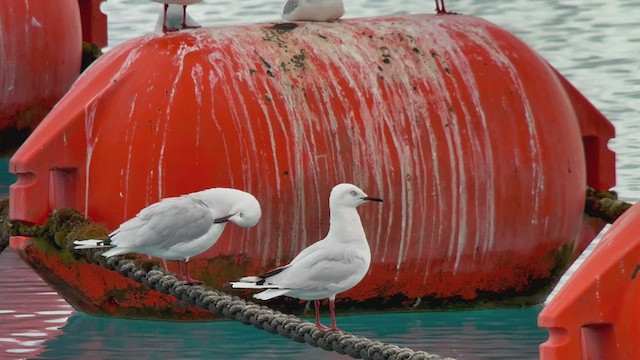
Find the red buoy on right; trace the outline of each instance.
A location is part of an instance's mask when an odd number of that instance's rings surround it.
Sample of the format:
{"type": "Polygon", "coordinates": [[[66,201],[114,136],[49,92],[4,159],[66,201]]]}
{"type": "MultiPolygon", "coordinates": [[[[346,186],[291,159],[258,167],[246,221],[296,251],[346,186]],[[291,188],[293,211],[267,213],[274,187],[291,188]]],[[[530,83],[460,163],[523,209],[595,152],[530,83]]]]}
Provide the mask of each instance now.
{"type": "Polygon", "coordinates": [[[595,249],[540,314],[538,320],[538,326],[549,329],[549,340],[540,346],[540,360],[589,359],[640,359],[640,347],[638,343],[638,335],[640,331],[640,312],[636,309],[640,303],[640,204],[635,204],[614,223],[595,249]]]}

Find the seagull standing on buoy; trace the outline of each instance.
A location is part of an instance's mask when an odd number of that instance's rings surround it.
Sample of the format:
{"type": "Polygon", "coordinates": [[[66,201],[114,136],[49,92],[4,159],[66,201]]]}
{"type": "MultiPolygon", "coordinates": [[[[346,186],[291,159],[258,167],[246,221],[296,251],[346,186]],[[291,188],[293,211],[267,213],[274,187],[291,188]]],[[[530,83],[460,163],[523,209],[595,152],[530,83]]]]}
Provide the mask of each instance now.
{"type": "Polygon", "coordinates": [[[282,295],[305,300],[314,300],[315,310],[315,325],[322,331],[334,330],[341,331],[336,327],[335,312],[335,296],[352,288],[362,280],[368,271],[371,260],[371,253],[359,215],[356,209],[361,204],[372,201],[383,202],[380,198],[370,197],[355,185],[343,183],[335,186],[332,190],[329,198],[330,216],[330,224],[328,233],[324,239],[313,244],[302,251],[287,265],[272,270],[261,276],[248,276],[229,284],[234,288],[257,289],[266,289],[253,297],[258,299],[266,300],[282,295]],[[331,318],[331,328],[320,324],[320,299],[329,298],[329,306],[331,318]]]}
{"type": "Polygon", "coordinates": [[[248,228],[256,225],[261,216],[260,204],[254,196],[241,190],[226,188],[213,188],[177,197],[166,198],[144,208],[134,217],[121,224],[118,229],[111,233],[108,240],[86,240],[74,241],[75,249],[112,248],[101,255],[107,257],[131,253],[140,253],[168,260],[177,260],[179,272],[181,277],[180,261],[184,261],[187,275],[184,279],[187,283],[198,283],[190,278],[188,263],[189,259],[205,251],[215,244],[222,233],[227,222],[232,222],[241,227],[248,228]]]}
{"type": "Polygon", "coordinates": [[[288,0],[284,7],[283,11],[282,18],[289,21],[313,21],[324,22],[337,20],[345,14],[344,5],[342,0],[288,0]]]}
{"type": "Polygon", "coordinates": [[[173,31],[177,31],[181,29],[197,28],[201,26],[187,25],[186,19],[187,21],[186,9],[188,5],[190,5],[202,2],[204,0],[151,0],[158,3],[164,3],[163,26],[163,32],[173,31]],[[172,28],[167,27],[167,11],[170,4],[173,5],[182,5],[183,7],[182,21],[180,29],[172,28]]]}

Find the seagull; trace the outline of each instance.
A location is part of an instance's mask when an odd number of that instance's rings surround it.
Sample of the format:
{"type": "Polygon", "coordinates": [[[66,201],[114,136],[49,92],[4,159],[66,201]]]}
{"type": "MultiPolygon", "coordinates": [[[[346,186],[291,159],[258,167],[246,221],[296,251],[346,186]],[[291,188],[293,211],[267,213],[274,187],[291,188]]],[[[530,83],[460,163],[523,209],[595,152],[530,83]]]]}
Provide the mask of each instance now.
{"type": "Polygon", "coordinates": [[[163,32],[176,31],[182,29],[197,28],[201,26],[197,25],[187,25],[187,17],[186,10],[187,6],[198,3],[204,0],[151,0],[158,3],[163,3],[164,5],[163,22],[162,20],[163,28],[162,28],[163,32]],[[167,25],[167,11],[170,4],[175,5],[183,5],[182,23],[180,29],[174,28],[169,28],[167,25]]]}
{"type": "Polygon", "coordinates": [[[234,288],[255,289],[266,289],[253,297],[257,299],[266,300],[283,295],[304,300],[314,300],[315,310],[315,324],[320,331],[341,330],[336,326],[335,315],[335,296],[352,288],[363,279],[369,268],[371,260],[370,249],[356,207],[366,202],[373,201],[382,202],[382,199],[369,196],[353,184],[342,183],[337,185],[332,189],[329,200],[330,216],[330,227],[326,237],[303,250],[287,265],[274,269],[261,276],[247,276],[229,284],[234,288]],[[331,327],[326,327],[320,323],[320,299],[329,298],[329,306],[331,318],[331,327]]]}
{"type": "Polygon", "coordinates": [[[215,244],[229,221],[241,227],[248,228],[256,225],[261,216],[260,204],[254,196],[244,191],[228,188],[212,188],[177,197],[166,198],[143,209],[134,217],[126,221],[110,234],[108,240],[86,240],[74,241],[75,249],[112,248],[101,255],[107,257],[130,253],[141,253],[160,258],[178,261],[178,269],[181,277],[180,261],[184,261],[187,275],[183,279],[187,284],[200,283],[192,280],[189,273],[188,262],[190,258],[205,251],[215,244]]]}
{"type": "Polygon", "coordinates": [[[288,0],[284,7],[283,11],[282,18],[289,21],[319,21],[319,22],[336,20],[344,15],[344,6],[342,0],[288,0]]]}

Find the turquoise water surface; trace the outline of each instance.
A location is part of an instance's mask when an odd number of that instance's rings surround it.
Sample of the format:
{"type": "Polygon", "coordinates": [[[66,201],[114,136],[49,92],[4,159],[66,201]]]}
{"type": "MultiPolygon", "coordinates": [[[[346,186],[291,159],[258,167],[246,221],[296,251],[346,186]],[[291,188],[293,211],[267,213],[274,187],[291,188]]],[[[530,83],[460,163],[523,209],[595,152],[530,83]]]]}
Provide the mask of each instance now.
{"type": "MultiPolygon", "coordinates": [[[[75,314],[69,318],[58,336],[46,342],[43,350],[35,359],[58,359],[109,358],[124,354],[129,358],[186,359],[213,359],[220,358],[243,359],[277,359],[310,358],[335,359],[348,357],[294,342],[236,322],[224,321],[205,323],[177,323],[114,319],[75,314]]],[[[472,359],[484,358],[491,359],[537,358],[537,345],[546,339],[546,331],[534,328],[539,308],[472,311],[407,313],[360,316],[339,316],[340,326],[359,336],[363,336],[457,358],[472,359]]]]}
{"type": "Polygon", "coordinates": [[[0,197],[8,195],[9,190],[9,186],[15,181],[16,177],[8,172],[8,168],[9,158],[4,157],[0,157],[0,197]]]}

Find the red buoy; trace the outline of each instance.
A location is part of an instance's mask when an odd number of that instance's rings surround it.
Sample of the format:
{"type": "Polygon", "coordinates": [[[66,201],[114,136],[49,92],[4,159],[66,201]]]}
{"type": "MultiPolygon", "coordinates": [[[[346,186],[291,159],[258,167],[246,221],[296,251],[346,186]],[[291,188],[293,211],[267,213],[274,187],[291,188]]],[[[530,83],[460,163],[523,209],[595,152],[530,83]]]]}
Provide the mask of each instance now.
{"type": "MultiPolygon", "coordinates": [[[[328,194],[338,182],[349,182],[385,199],[384,206],[359,208],[373,256],[370,272],[358,286],[337,299],[359,308],[404,308],[484,301],[506,302],[516,296],[545,297],[545,289],[584,248],[604,224],[598,220],[585,219],[583,212],[586,185],[593,181],[608,188],[613,185],[613,154],[605,146],[614,133],[611,124],[535,52],[507,31],[476,17],[416,15],[342,20],[334,23],[268,24],[209,28],[136,38],[114,48],[94,63],[11,160],[11,171],[18,175],[18,182],[11,187],[11,218],[39,224],[56,208],[72,207],[113,228],[157,200],[215,186],[239,188],[253,193],[263,205],[263,220],[251,230],[229,227],[213,248],[191,262],[193,276],[215,287],[249,273],[258,273],[291,260],[300,250],[323,237],[328,227],[328,194]],[[583,142],[583,136],[592,136],[593,142],[583,142]]],[[[66,286],[56,288],[69,298],[83,297],[82,283],[54,266],[47,276],[57,275],[66,286]]],[[[118,290],[127,285],[111,279],[119,275],[103,270],[100,284],[118,290]]],[[[96,307],[75,306],[93,313],[107,295],[89,299],[96,307]]],[[[155,306],[139,295],[136,303],[155,306]]]]}
{"type": "Polygon", "coordinates": [[[612,225],[595,249],[540,314],[538,320],[538,326],[549,329],[549,340],[540,346],[540,360],[579,359],[640,359],[640,348],[637,344],[640,316],[635,308],[640,302],[640,236],[640,205],[636,204],[632,207],[612,225]]]}
{"type": "Polygon", "coordinates": [[[80,73],[82,38],[78,0],[37,1],[27,0],[23,1],[0,1],[0,77],[0,152],[13,150],[18,147],[23,140],[40,122],[57,101],[62,97],[80,73]]]}

